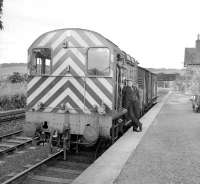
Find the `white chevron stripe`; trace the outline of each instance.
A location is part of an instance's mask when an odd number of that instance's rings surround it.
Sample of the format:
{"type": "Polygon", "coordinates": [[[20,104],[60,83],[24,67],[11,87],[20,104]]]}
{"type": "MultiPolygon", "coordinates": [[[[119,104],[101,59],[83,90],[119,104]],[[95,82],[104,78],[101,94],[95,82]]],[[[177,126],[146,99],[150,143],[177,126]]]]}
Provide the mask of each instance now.
{"type": "MultiPolygon", "coordinates": [[[[90,104],[95,105],[99,105],[90,95],[87,91],[86,93],[85,90],[74,78],[66,79],[66,78],[64,79],[58,83],[57,83],[55,87],[54,87],[49,91],[47,95],[46,95],[39,101],[45,103],[53,94],[54,96],[54,92],[55,94],[57,90],[64,85],[64,83],[68,81],[69,80],[70,80],[74,87],[83,95],[85,92],[85,97],[89,102],[90,104]]],[[[51,109],[56,107],[53,106],[49,107],[51,106],[47,107],[47,109],[49,108],[51,109]]]]}
{"type": "Polygon", "coordinates": [[[71,35],[80,45],[84,47],[88,47],[88,45],[81,37],[77,32],[73,31],[71,31],[71,35]]]}
{"type": "MultiPolygon", "coordinates": [[[[69,95],[74,102],[75,103],[79,106],[80,109],[84,109],[84,105],[80,99],[70,90],[72,89],[68,89],[69,91],[69,95]]],[[[86,106],[85,109],[87,109],[86,106]]]]}
{"type": "MultiPolygon", "coordinates": [[[[55,78],[56,77],[50,77],[40,85],[28,98],[27,101],[28,104],[42,92],[55,78]]],[[[57,69],[52,75],[53,76],[57,76],[68,66],[68,62],[63,62],[62,65],[58,66],[60,67],[58,68],[57,69]]]]}
{"type": "Polygon", "coordinates": [[[34,76],[33,80],[32,78],[31,80],[28,84],[28,87],[27,85],[28,89],[29,90],[42,78],[38,76],[34,76]]]}
{"type": "Polygon", "coordinates": [[[54,43],[53,42],[51,46],[53,50],[62,42],[66,39],[67,36],[69,36],[70,30],[67,30],[61,34],[54,43]]]}
{"type": "Polygon", "coordinates": [[[71,52],[77,57],[78,57],[78,58],[85,66],[86,62],[86,59],[84,55],[76,48],[70,48],[71,52]]]}
{"type": "Polygon", "coordinates": [[[53,38],[53,37],[56,33],[57,32],[53,32],[51,33],[47,33],[47,34],[40,42],[37,46],[38,47],[45,46],[46,43],[52,38],[53,38]]]}
{"type": "MultiPolygon", "coordinates": [[[[74,47],[72,48],[68,48],[68,50],[70,50],[77,58],[78,56],[78,58],[85,66],[86,61],[85,56],[76,48],[75,47],[74,46],[70,41],[69,43],[70,47],[74,47]]],[[[67,51],[64,49],[62,49],[54,56],[53,61],[53,65],[55,65],[59,60],[67,51]]]]}
{"type": "MultiPolygon", "coordinates": [[[[56,83],[55,87],[54,85],[52,89],[51,87],[51,91],[50,89],[40,100],[40,102],[44,103],[58,91],[58,89],[59,89],[70,79],[67,77],[62,78],[58,83],[56,83]]],[[[34,107],[35,109],[37,107],[37,103],[34,107]]]]}
{"type": "Polygon", "coordinates": [[[78,104],[76,105],[80,107],[79,108],[83,109],[84,107],[84,105],[81,101],[71,90],[72,89],[67,88],[63,93],[58,96],[59,97],[55,99],[57,100],[55,100],[48,106],[51,107],[51,109],[49,108],[47,108],[43,111],[48,112],[52,111],[52,108],[53,108],[57,106],[62,100],[68,96],[70,96],[70,97],[74,102],[74,103],[78,104]]]}
{"type": "Polygon", "coordinates": [[[85,89],[76,81],[78,80],[76,80],[73,78],[71,79],[72,83],[76,89],[80,91],[80,93],[84,94],[85,93],[85,97],[89,102],[91,105],[99,105],[91,96],[87,91],[85,91],[85,89]]]}
{"type": "Polygon", "coordinates": [[[87,83],[90,87],[95,93],[95,94],[99,94],[98,95],[106,105],[110,108],[112,108],[112,101],[102,92],[90,78],[87,78],[86,81],[87,83]]]}
{"type": "Polygon", "coordinates": [[[66,52],[66,50],[65,49],[61,49],[53,58],[53,65],[55,65],[59,60],[66,52]]]}
{"type": "Polygon", "coordinates": [[[111,84],[104,78],[98,78],[98,79],[107,90],[112,94],[113,92],[113,88],[111,84]]]}
{"type": "Polygon", "coordinates": [[[104,45],[93,33],[86,31],[85,30],[85,34],[94,42],[96,46],[103,46],[104,45]]]}
{"type": "Polygon", "coordinates": [[[67,91],[70,89],[66,89],[62,94],[61,92],[61,96],[60,94],[56,99],[56,100],[53,101],[49,106],[50,107],[48,107],[43,111],[45,112],[49,112],[53,110],[54,107],[55,109],[56,105],[57,105],[65,98],[67,97],[69,92],[67,91]]]}
{"type": "Polygon", "coordinates": [[[70,58],[72,57],[70,57],[67,59],[68,60],[63,62],[67,62],[69,66],[73,68],[79,76],[85,76],[85,74],[83,70],[76,64],[77,63],[70,58]]]}
{"type": "Polygon", "coordinates": [[[74,109],[73,108],[67,101],[66,105],[69,107],[71,113],[76,113],[78,112],[74,109]]]}

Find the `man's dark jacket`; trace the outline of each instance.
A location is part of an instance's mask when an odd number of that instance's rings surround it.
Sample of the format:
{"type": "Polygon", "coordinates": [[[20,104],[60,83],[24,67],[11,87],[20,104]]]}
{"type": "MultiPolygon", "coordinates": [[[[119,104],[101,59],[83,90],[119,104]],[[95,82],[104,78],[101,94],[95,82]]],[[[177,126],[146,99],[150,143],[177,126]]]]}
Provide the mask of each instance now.
{"type": "Polygon", "coordinates": [[[128,118],[134,120],[135,120],[135,118],[139,119],[140,115],[139,97],[139,94],[137,89],[135,88],[132,89],[130,86],[125,86],[122,91],[122,107],[128,110],[128,118]]]}

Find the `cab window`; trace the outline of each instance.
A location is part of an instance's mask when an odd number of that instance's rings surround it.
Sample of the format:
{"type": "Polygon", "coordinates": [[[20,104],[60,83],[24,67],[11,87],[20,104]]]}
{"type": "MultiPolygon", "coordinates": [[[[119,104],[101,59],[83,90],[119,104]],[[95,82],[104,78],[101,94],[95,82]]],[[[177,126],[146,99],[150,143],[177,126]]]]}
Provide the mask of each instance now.
{"type": "Polygon", "coordinates": [[[32,58],[31,69],[30,73],[34,75],[50,75],[51,71],[51,50],[48,48],[36,48],[38,49],[33,49],[32,54],[32,58]]]}
{"type": "Polygon", "coordinates": [[[110,52],[108,48],[89,48],[88,51],[88,58],[87,73],[90,75],[102,76],[106,76],[109,75],[110,71],[110,52]]]}

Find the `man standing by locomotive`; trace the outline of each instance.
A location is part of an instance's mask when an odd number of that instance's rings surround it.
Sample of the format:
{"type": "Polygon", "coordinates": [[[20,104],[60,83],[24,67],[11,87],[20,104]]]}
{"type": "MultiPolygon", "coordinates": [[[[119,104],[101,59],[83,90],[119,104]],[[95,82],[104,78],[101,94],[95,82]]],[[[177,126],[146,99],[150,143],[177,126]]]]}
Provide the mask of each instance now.
{"type": "Polygon", "coordinates": [[[128,81],[127,85],[123,88],[122,93],[122,107],[128,110],[127,117],[127,119],[132,119],[133,131],[138,131],[136,132],[142,131],[142,124],[139,120],[140,116],[140,112],[139,97],[139,93],[136,84],[131,81],[133,80],[128,80],[128,81]],[[139,127],[139,131],[138,129],[139,127]]]}

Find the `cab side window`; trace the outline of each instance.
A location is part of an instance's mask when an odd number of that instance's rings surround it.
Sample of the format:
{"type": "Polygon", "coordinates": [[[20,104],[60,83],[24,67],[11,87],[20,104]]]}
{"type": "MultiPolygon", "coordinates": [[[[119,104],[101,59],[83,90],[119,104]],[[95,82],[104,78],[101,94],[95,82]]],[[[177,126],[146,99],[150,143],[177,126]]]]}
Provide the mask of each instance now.
{"type": "Polygon", "coordinates": [[[88,51],[88,56],[87,73],[90,75],[102,76],[106,76],[110,74],[110,52],[108,48],[89,48],[88,51]]]}
{"type": "Polygon", "coordinates": [[[51,73],[51,50],[48,48],[35,48],[37,49],[33,49],[32,54],[32,59],[30,73],[33,75],[50,75],[51,73]]]}

